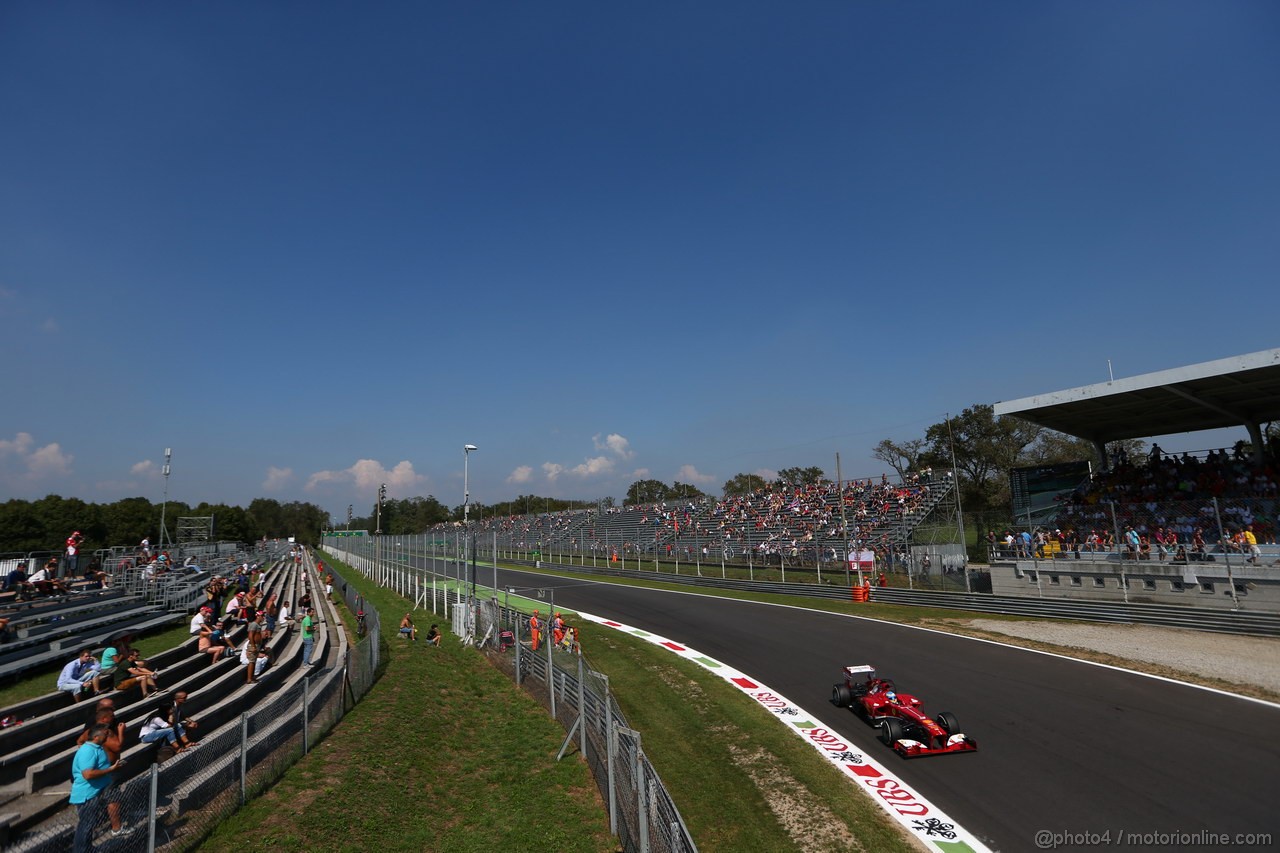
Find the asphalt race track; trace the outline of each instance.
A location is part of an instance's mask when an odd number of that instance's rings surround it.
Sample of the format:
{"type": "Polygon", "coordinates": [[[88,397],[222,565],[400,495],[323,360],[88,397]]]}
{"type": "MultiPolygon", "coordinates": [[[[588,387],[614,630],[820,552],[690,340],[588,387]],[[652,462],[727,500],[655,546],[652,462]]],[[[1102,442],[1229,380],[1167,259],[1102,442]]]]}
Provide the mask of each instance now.
{"type": "Polygon", "coordinates": [[[1231,844],[1204,845],[1203,849],[1276,849],[1280,836],[1280,708],[1165,681],[991,643],[832,614],[503,570],[502,585],[555,588],[555,606],[612,618],[690,646],[752,676],[820,718],[829,728],[875,755],[996,851],[1036,850],[1036,832],[1112,834],[1113,844],[1066,844],[1056,849],[1202,849],[1200,845],[1114,843],[1124,833],[1271,833],[1271,843],[1253,847],[1231,844]],[[920,696],[925,712],[953,711],[963,731],[978,741],[978,753],[909,760],[898,759],[853,712],[830,704],[830,691],[844,665],[872,663],[902,691],[920,696]]]}

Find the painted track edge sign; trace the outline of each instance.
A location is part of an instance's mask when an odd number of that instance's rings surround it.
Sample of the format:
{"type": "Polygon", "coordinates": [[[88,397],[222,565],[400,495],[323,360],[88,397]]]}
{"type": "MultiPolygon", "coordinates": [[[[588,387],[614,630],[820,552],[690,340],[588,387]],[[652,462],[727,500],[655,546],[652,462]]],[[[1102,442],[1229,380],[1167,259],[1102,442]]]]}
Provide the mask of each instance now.
{"type": "Polygon", "coordinates": [[[736,687],[763,707],[809,744],[861,788],[892,818],[913,836],[942,853],[993,853],[990,849],[971,832],[961,826],[882,763],[830,730],[818,718],[753,678],[685,645],[618,622],[578,611],[580,618],[630,634],[694,662],[736,687]]]}

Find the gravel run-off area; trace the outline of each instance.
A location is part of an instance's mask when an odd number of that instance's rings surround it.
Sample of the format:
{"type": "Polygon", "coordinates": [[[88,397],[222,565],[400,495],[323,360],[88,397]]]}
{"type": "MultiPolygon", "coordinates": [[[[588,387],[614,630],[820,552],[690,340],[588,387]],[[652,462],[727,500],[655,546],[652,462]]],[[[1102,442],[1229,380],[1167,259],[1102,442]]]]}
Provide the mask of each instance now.
{"type": "Polygon", "coordinates": [[[962,626],[985,635],[999,634],[1071,649],[1083,649],[1131,661],[1148,663],[1186,674],[1189,682],[1207,679],[1250,686],[1280,695],[1280,638],[1255,637],[1138,625],[1065,623],[974,619],[963,621],[962,626]]]}

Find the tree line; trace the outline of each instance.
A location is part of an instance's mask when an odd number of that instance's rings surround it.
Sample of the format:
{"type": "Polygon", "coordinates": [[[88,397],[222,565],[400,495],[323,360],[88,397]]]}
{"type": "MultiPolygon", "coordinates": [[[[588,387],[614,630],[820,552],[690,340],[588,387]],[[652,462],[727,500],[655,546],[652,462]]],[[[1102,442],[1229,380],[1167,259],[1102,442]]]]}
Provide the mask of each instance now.
{"type": "MultiPolygon", "coordinates": [[[[0,505],[0,553],[61,551],[70,533],[79,530],[84,536],[83,550],[87,552],[104,547],[136,545],[147,537],[154,546],[160,543],[162,507],[142,497],[125,498],[111,503],[91,503],[80,499],[50,495],[37,500],[11,499],[0,505]]],[[[214,539],[221,541],[251,542],[265,538],[282,538],[293,536],[309,544],[315,544],[329,514],[314,504],[298,502],[282,503],[270,498],[256,498],[247,508],[224,504],[201,503],[194,506],[178,501],[168,501],[164,507],[164,523],[170,541],[174,540],[179,517],[214,517],[214,539]]]]}

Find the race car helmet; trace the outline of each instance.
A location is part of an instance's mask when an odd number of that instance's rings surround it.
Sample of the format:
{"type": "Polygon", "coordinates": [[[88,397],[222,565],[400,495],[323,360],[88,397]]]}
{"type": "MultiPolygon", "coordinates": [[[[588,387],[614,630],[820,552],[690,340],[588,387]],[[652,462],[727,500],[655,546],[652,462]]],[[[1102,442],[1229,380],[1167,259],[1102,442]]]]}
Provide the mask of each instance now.
{"type": "Polygon", "coordinates": [[[892,691],[888,691],[885,695],[886,701],[893,703],[897,703],[897,696],[896,692],[892,691]]]}

